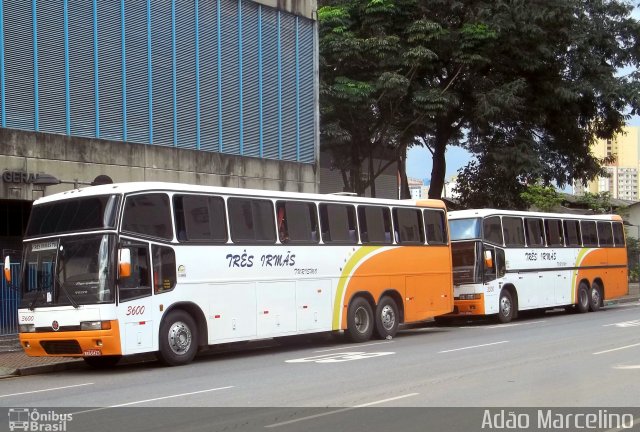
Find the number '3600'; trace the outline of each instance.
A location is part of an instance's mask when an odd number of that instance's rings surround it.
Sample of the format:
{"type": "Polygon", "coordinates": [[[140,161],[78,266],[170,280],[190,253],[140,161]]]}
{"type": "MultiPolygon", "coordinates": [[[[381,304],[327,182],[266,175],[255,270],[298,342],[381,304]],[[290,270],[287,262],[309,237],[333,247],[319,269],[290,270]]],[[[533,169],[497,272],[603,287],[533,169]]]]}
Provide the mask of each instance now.
{"type": "Polygon", "coordinates": [[[145,310],[145,306],[128,306],[126,314],[127,316],[132,315],[141,315],[143,314],[145,310]]]}

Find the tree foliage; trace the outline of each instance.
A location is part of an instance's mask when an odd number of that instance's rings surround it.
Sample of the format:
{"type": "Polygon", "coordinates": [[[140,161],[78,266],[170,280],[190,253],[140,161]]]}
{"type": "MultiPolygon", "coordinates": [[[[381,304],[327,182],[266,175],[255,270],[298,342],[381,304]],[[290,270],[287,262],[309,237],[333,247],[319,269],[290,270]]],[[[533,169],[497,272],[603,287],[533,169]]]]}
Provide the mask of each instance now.
{"type": "Polygon", "coordinates": [[[563,200],[562,196],[558,193],[556,189],[550,186],[543,186],[538,184],[534,184],[526,187],[524,191],[520,193],[520,196],[528,206],[540,211],[548,212],[553,210],[561,204],[563,200]]]}
{"type": "MultiPolygon", "coordinates": [[[[638,67],[640,56],[640,24],[629,15],[633,7],[622,0],[559,0],[554,2],[517,0],[319,0],[320,39],[321,119],[322,145],[332,153],[335,166],[342,171],[349,189],[361,193],[371,178],[362,179],[362,162],[384,149],[401,157],[409,145],[426,145],[434,159],[429,197],[440,197],[446,170],[445,152],[448,145],[463,145],[477,157],[461,174],[464,200],[481,203],[480,194],[494,201],[521,205],[522,185],[540,180],[547,185],[555,181],[560,187],[576,180],[588,180],[601,173],[600,162],[588,150],[596,138],[608,138],[620,130],[627,115],[640,112],[640,88],[638,72],[619,77],[617,71],[626,66],[638,67]],[[486,185],[490,180],[500,183],[488,187],[498,193],[510,193],[510,197],[488,196],[486,185]],[[474,178],[480,172],[491,177],[474,178]],[[505,186],[514,181],[521,186],[505,186]]],[[[369,172],[375,176],[377,167],[369,166],[369,172]]]]}

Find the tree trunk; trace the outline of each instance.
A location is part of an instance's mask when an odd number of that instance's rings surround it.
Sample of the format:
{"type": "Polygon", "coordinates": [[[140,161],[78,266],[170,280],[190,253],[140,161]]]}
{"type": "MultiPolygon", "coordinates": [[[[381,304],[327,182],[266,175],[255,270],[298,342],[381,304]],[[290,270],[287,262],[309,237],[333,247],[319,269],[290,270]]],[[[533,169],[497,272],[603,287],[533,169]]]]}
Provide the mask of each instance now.
{"type": "Polygon", "coordinates": [[[410,190],[409,189],[406,168],[407,146],[403,145],[398,154],[398,172],[400,183],[400,199],[407,199],[411,198],[410,190]]]}
{"type": "Polygon", "coordinates": [[[445,179],[446,169],[446,160],[445,156],[446,146],[448,140],[439,134],[436,134],[436,141],[434,145],[433,159],[433,163],[428,197],[432,199],[441,199],[445,179]]]}

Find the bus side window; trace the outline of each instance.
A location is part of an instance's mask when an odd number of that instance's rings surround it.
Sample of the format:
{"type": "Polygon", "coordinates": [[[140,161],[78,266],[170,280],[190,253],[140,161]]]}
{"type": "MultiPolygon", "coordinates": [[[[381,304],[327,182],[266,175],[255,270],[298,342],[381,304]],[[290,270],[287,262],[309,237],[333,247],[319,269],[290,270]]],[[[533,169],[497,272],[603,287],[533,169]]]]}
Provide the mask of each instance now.
{"type": "Polygon", "coordinates": [[[231,236],[234,243],[275,243],[276,237],[276,231],[273,204],[270,200],[235,198],[229,198],[228,203],[229,219],[231,231],[231,236]]]}
{"type": "Polygon", "coordinates": [[[175,253],[173,249],[169,247],[157,245],[153,245],[152,248],[153,263],[154,283],[154,293],[157,294],[173,290],[176,284],[176,264],[175,253]]]}
{"type": "Polygon", "coordinates": [[[484,218],[483,225],[484,239],[489,242],[501,245],[503,245],[503,235],[501,222],[499,216],[484,218]]]}
{"type": "Polygon", "coordinates": [[[355,210],[352,205],[334,204],[324,203],[320,205],[320,211],[322,238],[323,242],[328,243],[354,244],[358,243],[357,228],[355,210]]]}
{"type": "Polygon", "coordinates": [[[444,211],[438,210],[424,210],[425,232],[426,230],[427,243],[432,245],[437,244],[442,245],[447,243],[446,219],[444,211]]]}
{"type": "Polygon", "coordinates": [[[151,294],[151,284],[149,251],[147,245],[131,244],[126,244],[124,247],[131,249],[131,275],[127,278],[120,279],[118,284],[119,292],[119,300],[122,302],[152,295],[151,294]]]}
{"type": "Polygon", "coordinates": [[[599,240],[600,247],[606,247],[604,246],[612,247],[614,244],[612,229],[610,222],[597,222],[597,232],[599,240]]]}
{"type": "Polygon", "coordinates": [[[624,232],[622,223],[616,222],[615,222],[611,225],[613,225],[613,234],[615,243],[615,247],[625,247],[624,232]]]}

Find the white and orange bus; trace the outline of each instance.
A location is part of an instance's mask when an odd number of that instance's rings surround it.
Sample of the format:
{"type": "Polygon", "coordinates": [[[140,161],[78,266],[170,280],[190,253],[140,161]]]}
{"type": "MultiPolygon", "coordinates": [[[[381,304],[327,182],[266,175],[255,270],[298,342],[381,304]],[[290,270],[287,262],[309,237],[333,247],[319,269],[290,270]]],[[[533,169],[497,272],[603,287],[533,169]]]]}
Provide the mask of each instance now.
{"type": "MultiPolygon", "coordinates": [[[[168,365],[184,364],[192,360],[198,349],[209,345],[317,332],[344,331],[355,342],[395,336],[399,324],[420,321],[453,311],[453,289],[446,212],[441,200],[403,201],[161,183],[125,183],[84,188],[42,198],[34,203],[24,242],[21,278],[22,302],[19,310],[20,342],[29,356],[82,356],[91,366],[113,366],[121,356],[154,351],[168,365]]],[[[5,270],[12,264],[5,259],[5,270]]]]}
{"type": "Polygon", "coordinates": [[[627,254],[622,219],[616,215],[580,215],[509,211],[484,209],[449,212],[449,222],[452,250],[455,309],[451,316],[494,315],[502,322],[508,322],[517,317],[519,311],[559,307],[563,306],[581,312],[596,311],[604,305],[604,301],[628,294],[628,281],[627,254]]]}

